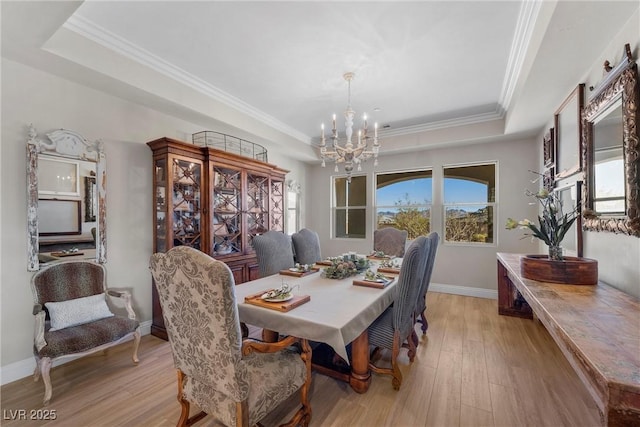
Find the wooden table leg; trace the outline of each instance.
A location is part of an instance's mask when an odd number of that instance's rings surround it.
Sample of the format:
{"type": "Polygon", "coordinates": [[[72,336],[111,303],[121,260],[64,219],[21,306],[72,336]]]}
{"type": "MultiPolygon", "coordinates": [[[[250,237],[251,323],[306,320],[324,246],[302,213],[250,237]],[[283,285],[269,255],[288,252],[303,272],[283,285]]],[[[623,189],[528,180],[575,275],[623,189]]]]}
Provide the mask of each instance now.
{"type": "Polygon", "coordinates": [[[369,356],[368,331],[364,330],[352,343],[352,349],[351,372],[349,383],[353,390],[359,393],[364,393],[368,390],[371,380],[371,375],[369,369],[369,356]]]}
{"type": "Polygon", "coordinates": [[[279,339],[279,333],[276,331],[269,330],[267,329],[263,329],[262,334],[262,338],[264,342],[273,343],[273,342],[277,342],[279,339]]]}

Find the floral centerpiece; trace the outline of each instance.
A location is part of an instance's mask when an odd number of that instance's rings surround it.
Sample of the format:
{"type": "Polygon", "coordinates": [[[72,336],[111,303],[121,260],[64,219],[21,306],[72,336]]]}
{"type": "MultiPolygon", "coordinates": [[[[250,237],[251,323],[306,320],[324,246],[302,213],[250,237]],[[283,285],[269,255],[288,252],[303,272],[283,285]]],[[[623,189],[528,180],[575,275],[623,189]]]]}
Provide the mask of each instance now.
{"type": "Polygon", "coordinates": [[[354,254],[352,255],[347,255],[340,257],[331,257],[327,259],[333,264],[324,269],[325,277],[335,279],[341,279],[358,274],[360,272],[366,270],[369,266],[369,262],[366,258],[358,257],[354,254]]]}
{"type": "Polygon", "coordinates": [[[577,219],[578,213],[576,208],[567,213],[563,213],[563,204],[558,193],[550,193],[545,189],[541,189],[537,194],[527,190],[526,194],[536,199],[542,207],[542,212],[538,217],[538,225],[526,219],[518,221],[511,218],[507,218],[506,229],[513,229],[517,228],[529,230],[525,235],[540,239],[548,246],[549,258],[553,260],[563,260],[561,243],[568,231],[577,219]]]}

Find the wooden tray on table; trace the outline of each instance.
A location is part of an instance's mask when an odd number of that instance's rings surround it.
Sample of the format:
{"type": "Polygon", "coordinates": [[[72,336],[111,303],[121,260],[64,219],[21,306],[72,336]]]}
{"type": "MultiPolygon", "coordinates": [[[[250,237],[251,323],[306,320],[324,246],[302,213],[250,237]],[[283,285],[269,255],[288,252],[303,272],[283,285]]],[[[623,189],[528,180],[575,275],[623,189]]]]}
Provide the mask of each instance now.
{"type": "Polygon", "coordinates": [[[390,274],[399,274],[400,272],[400,268],[382,267],[378,267],[377,270],[377,272],[390,274]]]}
{"type": "Polygon", "coordinates": [[[394,257],[386,255],[382,256],[378,256],[371,254],[373,255],[367,255],[367,257],[365,258],[372,260],[381,260],[379,261],[385,260],[389,260],[393,258],[394,257]]]}
{"type": "Polygon", "coordinates": [[[258,294],[246,296],[245,299],[245,303],[257,306],[282,312],[287,312],[311,300],[309,295],[296,295],[291,299],[287,301],[275,302],[269,302],[262,299],[261,297],[264,293],[269,291],[269,289],[258,294]]]}
{"type": "Polygon", "coordinates": [[[297,277],[303,277],[317,272],[321,269],[318,267],[313,267],[308,271],[302,271],[284,270],[280,270],[279,274],[297,277]]]}
{"type": "Polygon", "coordinates": [[[332,264],[332,262],[327,260],[322,260],[324,261],[319,261],[315,262],[315,265],[324,266],[331,266],[332,264]]]}
{"type": "Polygon", "coordinates": [[[379,289],[383,289],[387,287],[389,285],[394,282],[395,278],[391,278],[389,279],[381,282],[377,281],[372,281],[361,279],[363,280],[355,279],[353,281],[353,285],[359,286],[370,287],[379,289]]]}

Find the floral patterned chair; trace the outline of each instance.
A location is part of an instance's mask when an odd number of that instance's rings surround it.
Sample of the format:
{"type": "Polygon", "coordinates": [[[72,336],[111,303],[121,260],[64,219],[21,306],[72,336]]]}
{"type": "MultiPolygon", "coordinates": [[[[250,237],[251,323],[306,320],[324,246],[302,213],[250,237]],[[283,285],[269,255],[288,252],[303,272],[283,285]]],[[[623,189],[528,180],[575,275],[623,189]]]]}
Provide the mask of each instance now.
{"type": "Polygon", "coordinates": [[[181,246],[170,249],[166,254],[153,254],[150,261],[150,268],[156,283],[175,366],[178,374],[178,399],[183,409],[177,426],[191,425],[209,414],[216,418],[216,422],[229,426],[253,426],[272,410],[299,390],[301,399],[301,406],[287,425],[308,425],[312,416],[308,396],[311,380],[311,351],[307,341],[291,337],[275,343],[265,343],[248,339],[242,341],[232,273],[226,264],[190,247],[181,246]],[[189,418],[190,403],[199,407],[202,411],[189,418]],[[294,343],[302,349],[302,355],[295,350],[294,343]]]}
{"type": "Polygon", "coordinates": [[[406,230],[401,230],[391,227],[374,230],[374,251],[384,252],[385,255],[400,257],[404,256],[408,233],[406,230]]]}
{"type": "Polygon", "coordinates": [[[31,280],[34,303],[33,313],[35,317],[34,354],[37,366],[34,372],[34,378],[37,382],[41,374],[45,385],[44,405],[48,404],[52,396],[52,387],[50,377],[50,371],[53,361],[82,356],[103,350],[133,337],[134,341],[132,359],[137,364],[139,360],[137,354],[140,338],[139,324],[131,305],[131,294],[126,291],[107,290],[105,267],[92,261],[66,261],[55,263],[35,273],[31,280]],[[114,315],[107,304],[107,296],[123,299],[128,317],[114,315]]]}
{"type": "Polygon", "coordinates": [[[318,261],[322,260],[319,237],[317,232],[304,228],[297,233],[293,233],[291,237],[293,245],[295,258],[296,261],[301,264],[313,264],[318,261]]]}

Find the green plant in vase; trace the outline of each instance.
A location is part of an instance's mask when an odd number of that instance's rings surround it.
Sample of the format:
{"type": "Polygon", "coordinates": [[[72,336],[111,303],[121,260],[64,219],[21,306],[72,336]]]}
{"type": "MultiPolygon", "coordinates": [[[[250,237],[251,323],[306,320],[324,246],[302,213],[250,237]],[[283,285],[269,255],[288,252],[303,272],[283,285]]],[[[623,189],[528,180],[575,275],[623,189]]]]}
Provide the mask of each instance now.
{"type": "Polygon", "coordinates": [[[542,189],[536,193],[527,190],[526,194],[536,199],[540,204],[542,208],[542,212],[538,217],[538,225],[526,219],[517,221],[512,218],[508,218],[506,222],[506,229],[513,229],[517,228],[530,230],[524,235],[542,240],[548,247],[549,259],[554,260],[563,260],[561,243],[568,231],[574,223],[578,215],[577,208],[567,213],[563,213],[563,204],[561,199],[559,193],[550,193],[546,189],[542,189]]]}

